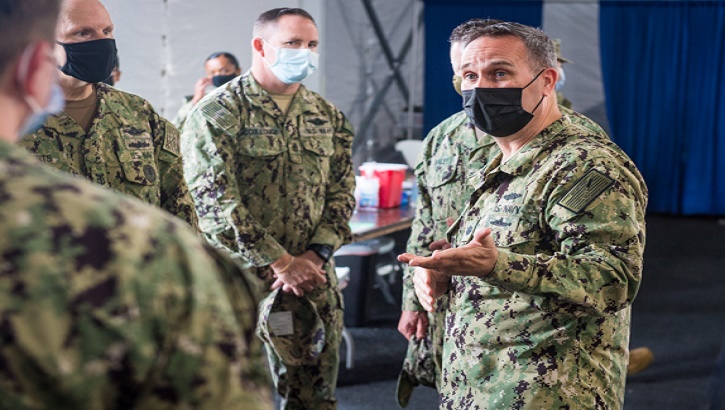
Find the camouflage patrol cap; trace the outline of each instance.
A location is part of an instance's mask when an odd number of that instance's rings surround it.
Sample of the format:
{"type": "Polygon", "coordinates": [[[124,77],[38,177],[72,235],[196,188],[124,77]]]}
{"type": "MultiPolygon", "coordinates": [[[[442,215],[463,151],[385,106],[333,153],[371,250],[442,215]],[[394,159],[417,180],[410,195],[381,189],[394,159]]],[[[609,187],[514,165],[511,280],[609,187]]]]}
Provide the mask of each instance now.
{"type": "Polygon", "coordinates": [[[557,59],[558,61],[563,63],[567,63],[571,62],[571,61],[561,56],[561,40],[559,39],[555,39],[553,40],[556,51],[557,59]]]}
{"type": "Polygon", "coordinates": [[[436,388],[436,371],[431,339],[427,336],[420,340],[413,336],[409,342],[408,348],[402,369],[399,375],[396,388],[396,395],[399,406],[403,408],[407,406],[413,390],[416,386],[421,385],[436,388]]]}
{"type": "Polygon", "coordinates": [[[294,366],[308,364],[316,359],[321,353],[325,343],[325,330],[324,325],[318,313],[316,304],[305,296],[299,297],[293,294],[283,293],[279,287],[270,293],[261,303],[260,308],[259,321],[257,327],[257,334],[280,358],[285,364],[294,366]]]}

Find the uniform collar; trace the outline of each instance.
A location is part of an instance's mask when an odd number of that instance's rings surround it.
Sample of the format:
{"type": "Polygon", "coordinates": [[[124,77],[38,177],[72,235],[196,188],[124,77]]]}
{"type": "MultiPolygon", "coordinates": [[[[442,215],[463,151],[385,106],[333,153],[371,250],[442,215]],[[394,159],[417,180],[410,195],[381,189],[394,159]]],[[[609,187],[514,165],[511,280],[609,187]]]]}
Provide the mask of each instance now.
{"type": "MultiPolygon", "coordinates": [[[[244,90],[244,94],[252,105],[256,106],[271,115],[278,115],[279,111],[270,94],[261,87],[249,70],[241,78],[241,83],[244,90]]],[[[295,116],[303,114],[314,114],[319,112],[317,106],[314,101],[316,96],[301,83],[287,111],[287,116],[295,116]]]]}
{"type": "Polygon", "coordinates": [[[128,110],[127,104],[123,101],[121,101],[121,91],[118,90],[104,83],[95,83],[98,97],[98,107],[96,117],[106,117],[108,113],[112,113],[119,123],[126,126],[131,125],[126,121],[126,117],[128,114],[124,115],[123,110],[128,110]]]}
{"type": "Polygon", "coordinates": [[[543,150],[555,143],[560,133],[565,127],[564,115],[543,130],[513,156],[500,166],[501,171],[514,176],[523,175],[529,172],[530,168],[533,166],[536,159],[543,150]]]}

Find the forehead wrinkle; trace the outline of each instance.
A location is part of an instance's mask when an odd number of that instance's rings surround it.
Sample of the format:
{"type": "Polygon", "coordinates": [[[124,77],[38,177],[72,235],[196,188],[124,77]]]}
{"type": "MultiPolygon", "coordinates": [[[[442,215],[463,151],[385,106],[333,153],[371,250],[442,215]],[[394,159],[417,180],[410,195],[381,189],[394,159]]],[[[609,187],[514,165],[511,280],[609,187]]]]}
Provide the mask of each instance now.
{"type": "Polygon", "coordinates": [[[510,61],[504,60],[492,60],[488,62],[485,65],[489,67],[498,67],[502,66],[509,67],[514,67],[514,66],[510,61]]]}
{"type": "MultiPolygon", "coordinates": [[[[77,32],[77,31],[96,30],[99,26],[91,24],[76,24],[72,22],[69,22],[66,27],[66,31],[77,32]]],[[[114,28],[113,24],[109,24],[102,28],[103,30],[110,29],[112,32],[114,28]]]]}
{"type": "Polygon", "coordinates": [[[466,62],[461,65],[461,69],[468,68],[475,64],[479,64],[483,68],[509,67],[515,67],[510,61],[501,59],[486,60],[485,58],[479,58],[475,55],[473,58],[469,58],[467,62],[466,62]]]}

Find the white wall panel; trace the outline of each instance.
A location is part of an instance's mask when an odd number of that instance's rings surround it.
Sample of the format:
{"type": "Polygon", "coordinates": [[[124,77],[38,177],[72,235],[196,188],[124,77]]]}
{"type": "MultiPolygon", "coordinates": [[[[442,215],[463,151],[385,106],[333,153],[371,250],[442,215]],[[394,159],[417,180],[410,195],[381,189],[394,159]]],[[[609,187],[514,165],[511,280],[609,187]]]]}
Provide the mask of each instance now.
{"type": "Polygon", "coordinates": [[[561,39],[562,55],[573,62],[564,64],[566,79],[562,92],[572,101],[573,109],[586,115],[599,124],[607,131],[608,127],[601,69],[599,42],[599,5],[597,1],[575,1],[549,0],[544,2],[543,17],[543,29],[550,37],[561,39]]]}
{"type": "MultiPolygon", "coordinates": [[[[327,67],[325,75],[328,99],[345,112],[357,130],[362,129],[362,122],[375,94],[382,86],[386,78],[392,73],[361,0],[327,0],[327,33],[328,51],[325,56],[327,67]]],[[[356,162],[377,158],[369,156],[381,148],[391,146],[395,139],[405,136],[405,113],[408,106],[394,82],[389,87],[384,103],[368,126],[367,139],[375,145],[369,148],[365,143],[356,154],[356,162]]],[[[393,54],[397,57],[414,24],[414,9],[412,0],[374,0],[372,3],[393,54]]],[[[415,105],[422,105],[424,46],[421,29],[416,53],[411,49],[402,64],[400,72],[405,79],[415,105]]]]}
{"type": "MultiPolygon", "coordinates": [[[[360,0],[102,0],[108,9],[115,24],[123,77],[118,87],[147,98],[164,115],[173,118],[185,95],[191,95],[196,79],[203,75],[203,60],[214,51],[229,51],[238,57],[245,71],[251,62],[251,33],[254,20],[263,11],[277,7],[303,7],[315,17],[320,31],[320,69],[304,82],[307,86],[325,96],[347,114],[358,129],[375,93],[391,71],[360,0]]],[[[545,0],[543,28],[553,38],[561,38],[564,55],[575,62],[566,66],[567,82],[563,91],[573,101],[575,109],[588,115],[606,127],[606,118],[599,60],[598,34],[598,3],[594,1],[545,0]]],[[[412,0],[372,0],[373,4],[393,53],[397,55],[414,22],[412,0]]],[[[405,133],[400,127],[403,113],[407,108],[402,95],[393,84],[370,127],[369,134],[378,146],[384,146],[405,133]]],[[[409,63],[416,54],[411,50],[401,69],[417,105],[422,105],[424,45],[420,37],[413,67],[409,63]]]]}
{"type": "MultiPolygon", "coordinates": [[[[254,21],[261,12],[278,7],[301,7],[311,13],[317,22],[321,38],[320,52],[324,55],[326,42],[324,7],[326,0],[292,0],[284,1],[268,0],[264,1],[246,0],[102,0],[115,24],[122,74],[118,87],[148,99],[161,114],[172,119],[185,96],[192,94],[195,81],[204,74],[203,65],[204,59],[214,51],[227,51],[236,55],[245,71],[250,67],[252,30],[254,21]]],[[[315,91],[324,92],[321,79],[324,75],[324,62],[319,71],[306,80],[305,84],[315,91]]]]}

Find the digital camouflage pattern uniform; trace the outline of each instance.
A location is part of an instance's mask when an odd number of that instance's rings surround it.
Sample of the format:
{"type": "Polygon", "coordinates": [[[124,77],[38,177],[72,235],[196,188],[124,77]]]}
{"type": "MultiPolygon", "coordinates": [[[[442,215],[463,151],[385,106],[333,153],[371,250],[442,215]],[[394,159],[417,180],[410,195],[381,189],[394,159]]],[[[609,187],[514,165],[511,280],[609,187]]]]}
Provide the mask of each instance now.
{"type": "Polygon", "coordinates": [[[182,130],[183,125],[184,125],[189,114],[194,105],[192,102],[192,96],[185,97],[181,106],[177,112],[176,116],[172,120],[173,125],[179,130],[182,130]]]}
{"type": "Polygon", "coordinates": [[[571,109],[572,107],[572,102],[567,98],[566,98],[562,92],[557,91],[556,93],[557,97],[557,104],[566,108],[571,109]]]}
{"type": "MultiPolygon", "coordinates": [[[[467,181],[468,176],[472,177],[475,184],[477,176],[484,170],[489,158],[500,151],[493,138],[480,131],[477,137],[473,126],[465,112],[461,111],[445,120],[431,130],[425,140],[416,169],[419,197],[415,218],[413,222],[407,252],[417,255],[426,256],[432,254],[427,245],[436,240],[445,238],[450,225],[448,220],[455,221],[463,211],[475,186],[467,181]]],[[[443,296],[436,301],[436,315],[429,314],[429,343],[435,357],[437,385],[441,386],[442,355],[447,297],[443,296]]],[[[424,311],[415,294],[412,278],[413,269],[406,268],[403,291],[403,311],[424,311]]],[[[560,107],[573,121],[598,133],[604,133],[600,126],[579,113],[560,107]]]]}
{"type": "MultiPolygon", "coordinates": [[[[417,255],[427,256],[432,253],[428,247],[431,242],[444,238],[450,224],[448,220],[454,221],[459,217],[465,206],[472,190],[465,182],[468,171],[476,171],[484,169],[489,152],[498,149],[493,138],[481,132],[481,138],[477,138],[474,128],[465,112],[461,111],[446,119],[430,131],[424,141],[415,171],[419,191],[416,212],[407,246],[407,252],[417,255]]],[[[434,357],[438,386],[440,382],[444,322],[447,306],[445,295],[436,302],[436,314],[429,314],[428,336],[434,357]]],[[[402,311],[424,311],[415,294],[412,278],[413,269],[406,267],[403,291],[402,311]]]]}
{"type": "Polygon", "coordinates": [[[96,183],[116,190],[162,208],[186,221],[196,229],[198,224],[193,205],[183,174],[179,144],[179,132],[171,123],[158,115],[147,101],[140,97],[116,89],[103,83],[94,84],[97,90],[98,108],[91,128],[87,134],[73,119],[63,112],[48,119],[42,129],[33,134],[24,137],[20,142],[43,163],[77,176],[83,176],[96,183]]]}
{"type": "Polygon", "coordinates": [[[272,409],[271,386],[266,373],[261,344],[253,336],[257,303],[235,264],[206,244],[186,224],[153,207],[43,166],[23,149],[0,140],[0,409],[272,409]]]}
{"type": "MultiPolygon", "coordinates": [[[[312,243],[328,245],[335,249],[351,240],[349,220],[354,210],[354,176],[351,159],[353,132],[343,114],[317,94],[300,86],[286,114],[282,113],[270,96],[248,73],[213,91],[192,109],[182,132],[182,151],[184,155],[184,170],[200,220],[200,227],[212,244],[228,251],[243,264],[248,274],[260,278],[261,291],[267,294],[272,281],[270,264],[287,252],[300,256],[312,243]]],[[[315,304],[325,326],[325,343],[322,353],[305,365],[284,364],[271,348],[267,349],[276,386],[287,408],[327,409],[336,407],[334,394],[338,370],[338,351],[341,337],[343,303],[332,262],[323,266],[327,273],[327,283],[304,295],[315,304]]],[[[306,335],[298,343],[313,343],[314,335],[306,335]]],[[[284,294],[283,298],[295,298],[290,294],[284,294]]]]}
{"type": "Polygon", "coordinates": [[[503,164],[499,153],[482,173],[464,214],[449,232],[451,241],[456,247],[469,243],[478,228],[489,227],[500,253],[493,272],[482,278],[454,276],[451,284],[444,347],[444,369],[441,407],[448,409],[615,409],[623,405],[630,323],[630,307],[640,285],[645,236],[646,185],[632,161],[604,135],[580,124],[565,111],[563,117],[552,124],[503,164]]]}

